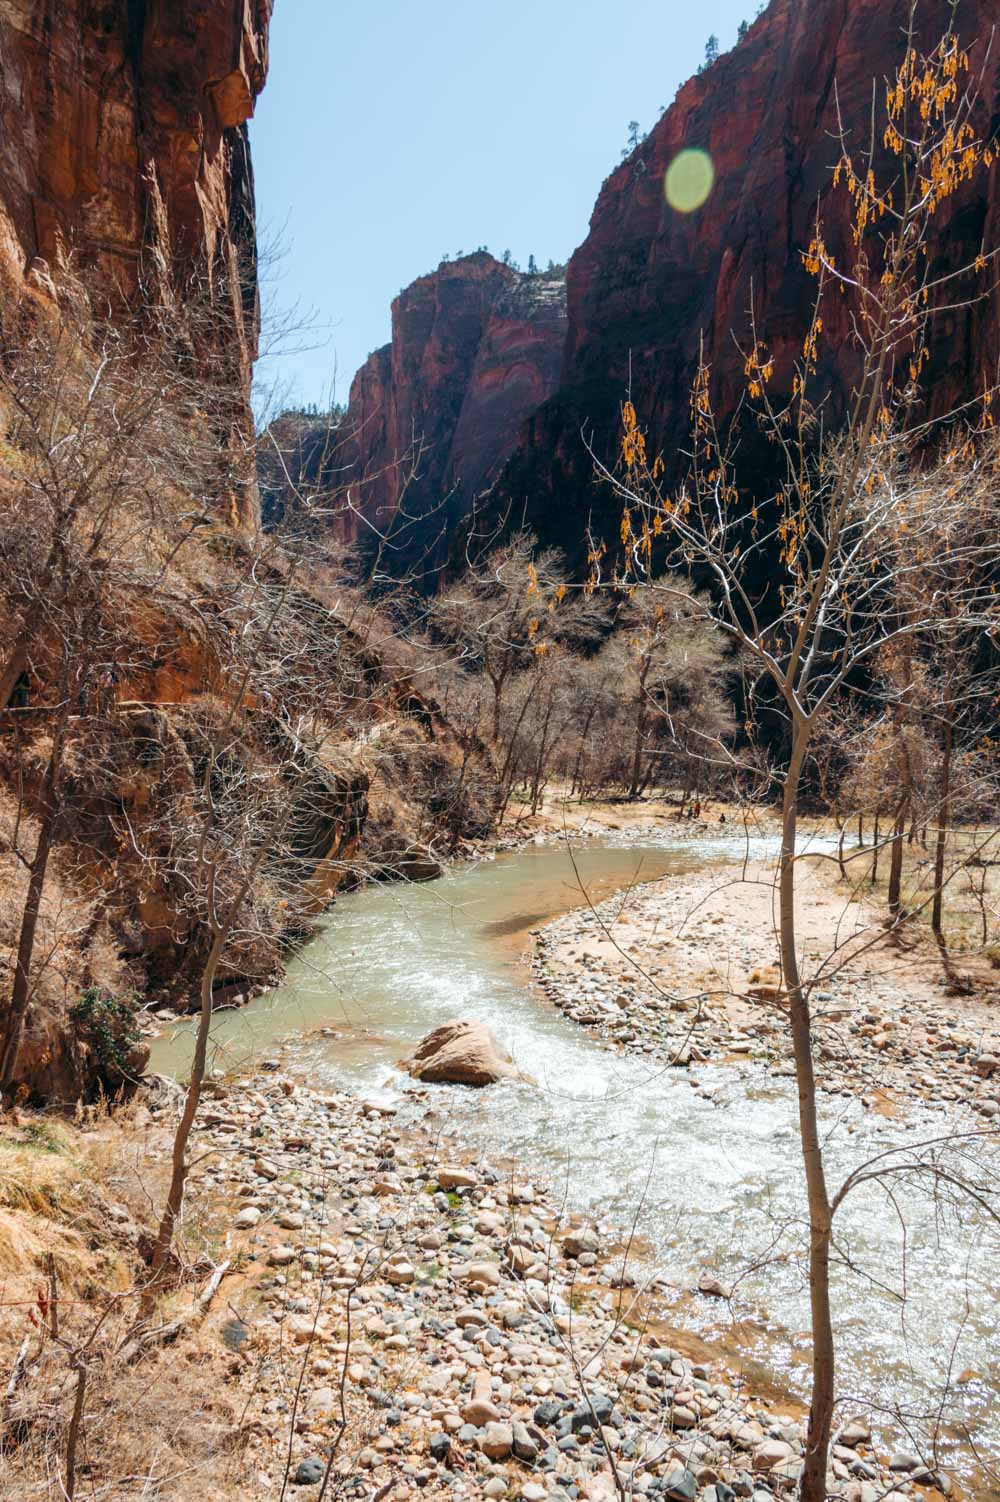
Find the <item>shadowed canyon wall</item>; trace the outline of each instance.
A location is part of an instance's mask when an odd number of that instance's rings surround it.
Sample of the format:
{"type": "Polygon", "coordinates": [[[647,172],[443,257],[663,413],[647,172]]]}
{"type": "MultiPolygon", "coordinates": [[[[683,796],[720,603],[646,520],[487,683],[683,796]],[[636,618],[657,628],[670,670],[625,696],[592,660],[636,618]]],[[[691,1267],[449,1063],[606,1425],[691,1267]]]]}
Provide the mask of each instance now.
{"type": "MultiPolygon", "coordinates": [[[[802,262],[820,212],[827,246],[841,265],[848,258],[853,206],[844,188],[834,188],[839,113],[854,149],[863,149],[871,130],[872,99],[903,58],[910,0],[774,0],[740,44],[682,87],[670,109],[601,187],[586,239],[568,263],[565,323],[561,286],[521,277],[486,256],[467,257],[415,282],[393,304],[393,343],[374,353],[352,383],[349,414],[332,443],[313,444],[312,473],[320,447],[338,484],[352,483],[352,501],[383,534],[390,522],[406,541],[384,553],[386,567],[401,573],[444,527],[451,532],[451,565],[460,568],[465,544],[460,521],[489,484],[481,531],[523,521],[581,563],[589,524],[609,541],[619,533],[620,505],[596,479],[593,455],[612,465],[619,450],[622,402],[630,390],[652,455],[662,455],[670,483],[685,473],[691,387],[703,338],[715,410],[725,431],[745,393],[744,360],[736,341],[748,342],[752,301],[759,331],[775,358],[774,395],[787,394],[809,324],[817,284],[802,262]],[[693,147],[709,152],[715,167],[714,191],[701,209],[685,215],[667,205],[664,176],[680,150],[693,147]],[[416,527],[397,520],[401,509],[428,518],[416,527]]],[[[931,328],[923,416],[945,413],[995,380],[1000,352],[1000,295],[994,287],[983,300],[936,317],[931,328]]],[[[996,170],[982,172],[942,210],[930,251],[937,272],[954,271],[1000,240],[1000,209],[996,170]]],[[[835,428],[860,368],[847,299],[828,310],[812,395],[835,428]]],[[[1000,131],[1000,44],[988,45],[997,14],[996,0],[960,0],[955,20],[976,76],[983,71],[978,127],[984,135],[1000,131]]],[[[775,449],[750,422],[740,430],[739,478],[747,494],[766,494],[777,478],[775,449]]],[[[949,0],[921,0],[917,43],[931,49],[948,27],[949,0]]],[[[339,523],[348,538],[366,531],[356,512],[339,523]]]]}
{"type": "MultiPolygon", "coordinates": [[[[283,448],[294,440],[293,470],[299,464],[307,484],[349,491],[335,505],[341,537],[375,548],[385,537],[384,565],[396,573],[410,571],[424,588],[434,588],[436,569],[446,556],[450,533],[494,481],[530,414],[557,389],[566,330],[565,284],[560,276],[523,274],[482,251],[440,266],[402,291],[392,305],[392,342],[371,355],[352,381],[347,412],[335,434],[307,421],[281,421],[275,428],[283,448]]],[[[269,466],[264,481],[266,507],[270,479],[280,487],[269,466]]]]}
{"type": "MultiPolygon", "coordinates": [[[[55,299],[61,272],[68,266],[111,299],[135,300],[140,288],[163,303],[199,285],[212,301],[214,357],[225,360],[238,401],[235,421],[249,431],[249,385],[258,332],[254,189],[246,125],[266,78],[271,0],[0,0],[0,331],[11,331],[13,307],[55,299]]],[[[252,486],[240,506],[252,510],[252,486]]]]}
{"type": "MultiPolygon", "coordinates": [[[[682,88],[670,110],[602,187],[587,237],[568,267],[568,338],[559,389],[529,420],[499,487],[503,504],[526,513],[543,538],[580,555],[588,518],[606,539],[617,535],[621,505],[594,478],[594,463],[580,435],[585,429],[598,458],[614,463],[621,431],[621,405],[629,387],[652,455],[662,454],[670,480],[684,474],[691,388],[703,336],[715,407],[723,429],[732,420],[745,389],[744,361],[735,341],[749,342],[751,301],[760,333],[775,357],[774,393],[787,392],[809,323],[817,284],[802,264],[820,210],[828,248],[841,265],[847,261],[853,206],[844,188],[833,188],[838,106],[854,149],[863,148],[870,135],[873,78],[880,96],[904,53],[908,0],[774,0],[743,42],[682,88]],[[686,215],[669,208],[664,193],[664,175],[679,151],[690,146],[708,151],[716,169],[715,187],[703,209],[686,215]]],[[[995,380],[1000,349],[1000,296],[995,287],[982,302],[938,317],[932,324],[924,415],[945,413],[995,380]]],[[[943,210],[931,250],[937,271],[955,270],[975,259],[981,247],[1000,245],[1000,198],[995,170],[981,173],[943,210]]],[[[987,47],[998,12],[994,0],[961,0],[956,14],[960,38],[971,50],[974,76],[986,60],[978,128],[995,134],[1000,124],[1000,46],[987,47]]],[[[828,420],[841,418],[859,364],[846,301],[828,311],[812,398],[828,400],[828,420]]],[[[776,478],[774,448],[745,426],[741,436],[740,476],[747,490],[763,489],[776,478]]],[[[931,48],[947,27],[950,6],[943,0],[925,0],[919,7],[919,41],[931,48]]]]}

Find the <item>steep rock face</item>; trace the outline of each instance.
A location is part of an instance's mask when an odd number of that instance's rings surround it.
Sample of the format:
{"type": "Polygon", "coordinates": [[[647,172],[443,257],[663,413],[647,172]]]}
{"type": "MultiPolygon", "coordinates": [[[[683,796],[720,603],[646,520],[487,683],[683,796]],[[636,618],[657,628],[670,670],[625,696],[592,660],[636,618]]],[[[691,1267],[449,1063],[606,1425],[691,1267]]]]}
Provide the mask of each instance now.
{"type": "Polygon", "coordinates": [[[133,299],[143,276],[162,298],[183,290],[194,276],[213,288],[218,310],[216,342],[231,367],[233,382],[246,399],[258,335],[253,182],[246,125],[266,76],[268,27],[273,0],[0,0],[0,330],[10,326],[12,310],[24,294],[45,299],[68,259],[112,298],[133,299]]]}
{"type": "MultiPolygon", "coordinates": [[[[482,252],[442,266],[416,281],[392,303],[392,343],[374,353],[355,377],[334,467],[352,486],[356,504],[381,534],[393,527],[402,562],[423,569],[444,554],[443,531],[468,512],[478,495],[489,486],[512,449],[524,421],[557,387],[565,335],[565,286],[561,280],[521,274],[482,252]]],[[[348,518],[344,531],[357,534],[357,518],[348,518]]]]}
{"type": "MultiPolygon", "coordinates": [[[[776,358],[775,391],[787,386],[808,325],[816,285],[801,263],[820,208],[829,250],[844,263],[851,201],[832,185],[838,105],[855,145],[868,139],[874,77],[879,87],[903,56],[907,0],[774,0],[741,45],[683,87],[673,106],[631,157],[606,180],[593,213],[589,234],[568,268],[569,333],[559,391],[529,420],[498,488],[500,504],[520,516],[523,506],[539,534],[581,556],[588,519],[609,539],[617,533],[621,506],[594,479],[594,463],[580,436],[585,429],[599,458],[614,462],[620,434],[620,406],[629,387],[653,454],[662,454],[670,480],[682,475],[689,422],[689,397],[703,333],[717,415],[727,425],[745,388],[743,360],[732,338],[747,340],[752,297],[761,334],[776,358]],[[701,211],[678,214],[665,203],[664,175],[677,153],[688,146],[708,150],[717,170],[714,191],[701,211]]],[[[995,290],[985,303],[935,320],[925,384],[932,412],[940,413],[982,388],[1000,353],[1000,298],[995,290]]],[[[1000,243],[1000,195],[995,169],[958,194],[938,223],[933,253],[942,270],[966,265],[982,246],[1000,243]]],[[[830,395],[830,417],[842,413],[859,358],[849,342],[847,301],[828,314],[814,396],[830,395]]],[[[962,0],[956,23],[978,71],[996,12],[995,0],[962,0]]],[[[741,477],[748,486],[773,481],[774,452],[750,431],[741,442],[741,477]]],[[[994,45],[987,66],[979,128],[995,130],[1000,117],[1000,50],[994,45]]],[[[920,40],[931,46],[946,28],[950,8],[944,0],[926,0],[920,7],[920,40]]]]}

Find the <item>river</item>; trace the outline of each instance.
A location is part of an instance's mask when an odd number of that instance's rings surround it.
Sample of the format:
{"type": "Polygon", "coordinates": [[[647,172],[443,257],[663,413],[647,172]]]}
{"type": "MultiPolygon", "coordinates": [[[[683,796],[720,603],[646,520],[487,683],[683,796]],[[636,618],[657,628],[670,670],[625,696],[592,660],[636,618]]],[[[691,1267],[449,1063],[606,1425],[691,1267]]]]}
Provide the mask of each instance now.
{"type": "MultiPolygon", "coordinates": [[[[433,884],[372,886],[339,899],[318,936],[292,963],[282,987],[215,1021],[213,1065],[227,1071],[249,1067],[283,1046],[284,1065],[316,1084],[398,1095],[401,1120],[434,1118],[460,1149],[563,1184],[566,1204],[610,1229],[634,1224],[645,1251],[636,1276],[654,1270],[662,1281],[655,1299],[661,1316],[742,1352],[792,1393],[806,1393],[809,1307],[802,1252],[804,1196],[792,1081],[752,1062],[663,1070],[607,1047],[556,1011],[531,986],[519,956],[529,930],[554,916],[644,881],[734,858],[743,845],[734,838],[625,845],[612,839],[585,842],[572,855],[562,846],[540,846],[454,871],[433,884]],[[432,1028],[459,1015],[486,1021],[538,1084],[501,1084],[484,1091],[412,1085],[395,1061],[432,1028]],[[732,1307],[690,1294],[704,1267],[736,1290],[732,1307]]],[[[972,1480],[967,1446],[956,1441],[956,1424],[967,1424],[984,1456],[1000,1462],[1000,1323],[1000,1241],[988,1217],[932,1204],[923,1185],[902,1180],[891,1203],[875,1185],[848,1199],[837,1221],[842,1260],[834,1275],[839,1390],[847,1411],[906,1412],[912,1416],[910,1449],[921,1440],[945,1379],[969,1368],[978,1378],[954,1389],[942,1412],[941,1462],[972,1480]]],[[[920,1107],[903,1120],[886,1120],[836,1096],[823,1109],[830,1183],[873,1154],[941,1135],[944,1117],[920,1107]]],[[[190,1058],[192,1026],[185,1025],[154,1045],[151,1068],[181,1075],[190,1058]]],[[[888,1428],[898,1442],[904,1435],[896,1417],[888,1428]]],[[[766,841],[755,841],[752,855],[767,854],[766,841]]]]}

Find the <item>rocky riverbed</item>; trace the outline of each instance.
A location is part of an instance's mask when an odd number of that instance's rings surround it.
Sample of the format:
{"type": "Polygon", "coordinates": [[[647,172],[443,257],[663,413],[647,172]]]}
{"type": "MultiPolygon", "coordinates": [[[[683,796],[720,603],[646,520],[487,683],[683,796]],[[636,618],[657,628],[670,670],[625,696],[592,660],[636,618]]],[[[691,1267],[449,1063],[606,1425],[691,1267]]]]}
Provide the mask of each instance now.
{"type": "MultiPolygon", "coordinates": [[[[775,1074],[794,1074],[773,929],[773,869],[737,866],[711,870],[699,877],[668,878],[561,917],[536,934],[532,968],[541,990],[569,1017],[619,1047],[676,1066],[742,1056],[767,1063],[775,1074]]],[[[804,870],[803,936],[807,976],[831,956],[813,994],[818,1075],[823,1092],[860,1097],[868,1108],[901,1109],[909,1099],[945,1109],[972,1111],[985,1128],[1000,1120],[1000,1045],[996,985],[957,995],[923,948],[896,950],[880,939],[876,918],[817,871],[804,870]]]]}
{"type": "MultiPolygon", "coordinates": [[[[310,1089],[275,1066],[216,1090],[199,1123],[195,1157],[202,1160],[191,1204],[226,1207],[236,1277],[223,1283],[221,1334],[234,1353],[229,1379],[247,1390],[249,1460],[258,1495],[278,1496],[284,1475],[299,1496],[318,1497],[329,1464],[326,1495],[524,1498],[524,1502],[643,1495],[685,1502],[771,1501],[794,1493],[805,1433],[796,1404],[762,1400],[728,1374],[686,1356],[645,1320],[644,1302],[622,1250],[598,1229],[564,1216],[541,1184],[524,1183],[508,1165],[466,1161],[429,1118],[419,1129],[399,1127],[392,1102],[310,1089]]],[[[876,1454],[865,1418],[844,1414],[832,1460],[831,1490],[849,1502],[913,1502],[915,1488],[936,1480],[912,1453],[876,1454]]]]}

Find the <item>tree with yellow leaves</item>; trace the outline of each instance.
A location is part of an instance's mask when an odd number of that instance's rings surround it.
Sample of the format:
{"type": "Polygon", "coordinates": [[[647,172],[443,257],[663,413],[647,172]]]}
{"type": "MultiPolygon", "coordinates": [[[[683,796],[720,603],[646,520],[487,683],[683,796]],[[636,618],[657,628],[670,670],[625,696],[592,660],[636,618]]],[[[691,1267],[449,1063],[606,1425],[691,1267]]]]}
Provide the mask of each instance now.
{"type": "MultiPolygon", "coordinates": [[[[749,406],[784,460],[785,477],[776,494],[750,501],[739,491],[733,457],[734,434],[722,440],[713,411],[710,370],[702,359],[692,393],[691,474],[678,494],[664,490],[658,461],[649,462],[638,417],[630,403],[624,409],[622,461],[617,473],[598,466],[623,502],[624,576],[666,601],[687,597],[690,572],[711,586],[713,624],[755,670],[786,715],[789,754],[779,773],[782,813],[776,924],[799,1104],[799,1124],[809,1210],[808,1260],[813,1348],[810,1416],[801,1502],[824,1502],[835,1395],[835,1361],[830,1272],[835,1212],[859,1178],[851,1174],[836,1194],[829,1187],[818,1115],[811,1006],[833,963],[804,972],[797,937],[796,873],[800,792],[816,731],[839,698],[889,660],[901,683],[919,641],[964,639],[964,650],[983,648],[998,626],[993,582],[1000,551],[996,524],[998,480],[987,389],[980,402],[930,424],[919,404],[930,322],[985,295],[997,273],[997,249],[984,245],[960,271],[939,272],[928,250],[935,218],[963,184],[992,167],[995,143],[984,135],[973,63],[953,29],[926,55],[917,50],[915,2],[903,62],[880,99],[881,115],[862,153],[842,130],[836,180],[851,202],[853,229],[847,261],[838,264],[827,248],[821,221],[802,260],[818,284],[811,318],[793,368],[779,370],[751,311],[751,341],[744,353],[749,406]],[[837,439],[825,436],[825,402],[812,393],[831,298],[846,299],[859,370],[837,439]],[[917,504],[924,455],[941,442],[966,454],[992,454],[988,491],[994,526],[963,530],[963,485],[939,487],[931,504],[917,504]],[[915,587],[917,571],[940,551],[943,535],[954,551],[947,589],[915,587]],[[665,556],[676,572],[654,577],[655,559],[665,556]],[[786,398],[772,396],[778,374],[786,398]]],[[[906,715],[905,692],[897,704],[901,732],[906,715]]],[[[917,1159],[906,1158],[907,1172],[926,1171],[917,1159]]],[[[898,1160],[878,1172],[903,1172],[898,1160]]],[[[604,563],[594,556],[595,585],[604,563]]]]}

